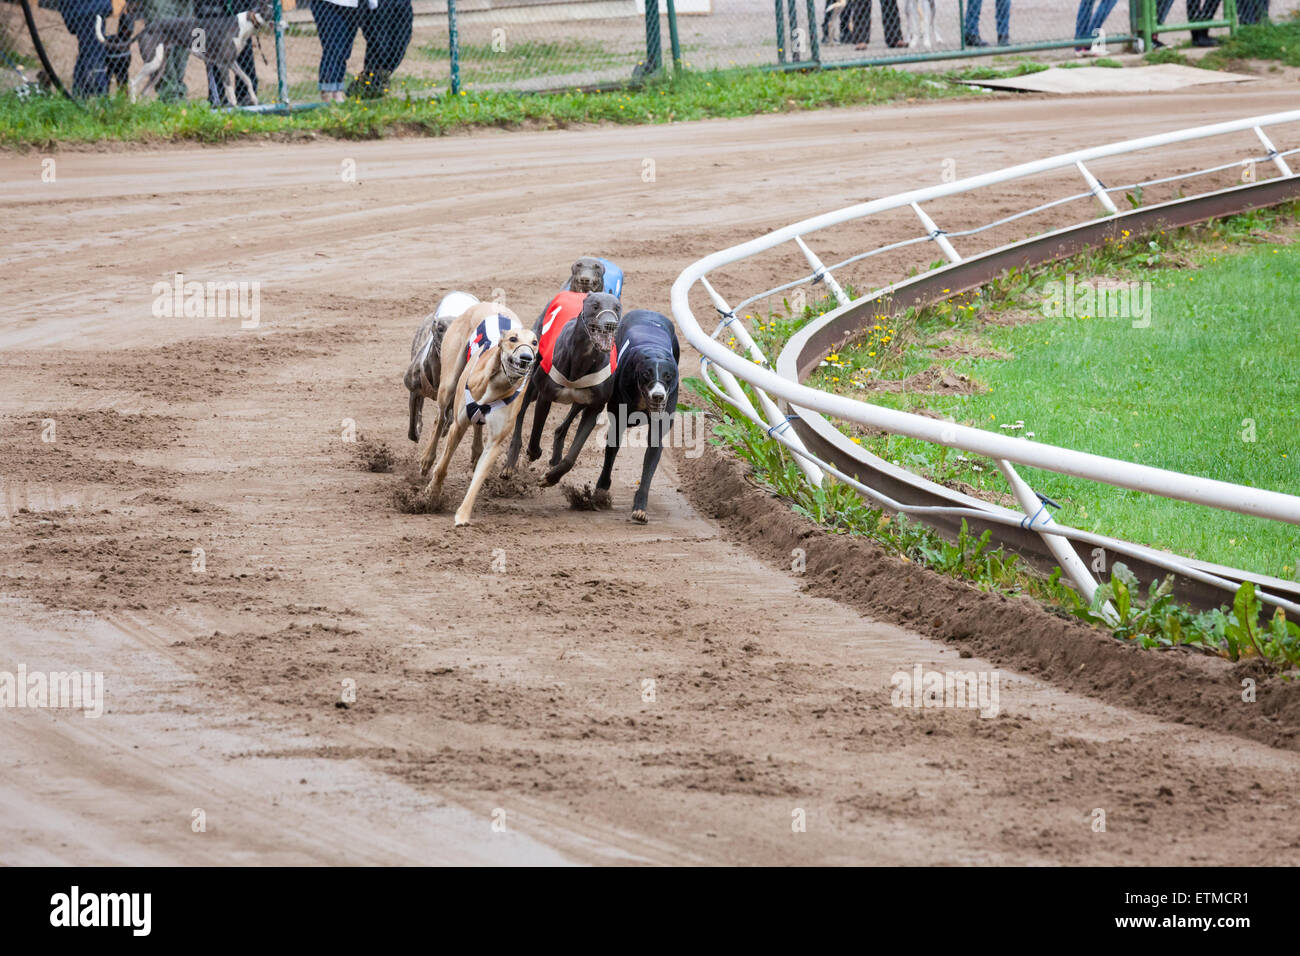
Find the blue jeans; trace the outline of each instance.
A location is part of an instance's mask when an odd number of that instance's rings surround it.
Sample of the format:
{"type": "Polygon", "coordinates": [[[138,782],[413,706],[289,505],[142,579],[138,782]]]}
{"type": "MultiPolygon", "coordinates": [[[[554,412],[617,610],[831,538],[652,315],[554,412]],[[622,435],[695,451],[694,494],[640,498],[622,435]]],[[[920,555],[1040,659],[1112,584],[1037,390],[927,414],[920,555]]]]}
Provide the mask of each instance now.
{"type": "Polygon", "coordinates": [[[363,68],[366,72],[391,74],[398,68],[403,59],[411,38],[413,15],[411,0],[379,0],[378,8],[372,11],[367,8],[360,18],[360,27],[366,41],[366,50],[363,68]]]}
{"type": "Polygon", "coordinates": [[[346,7],[324,0],[311,0],[311,10],[322,48],[318,77],[319,89],[323,92],[344,90],[347,66],[360,20],[358,7],[346,7]]]}
{"type": "Polygon", "coordinates": [[[63,17],[67,29],[78,38],[78,52],[73,72],[72,93],[76,96],[94,96],[107,94],[108,88],[105,47],[99,41],[95,33],[95,13],[64,12],[63,17]]]}
{"type": "MultiPolygon", "coordinates": [[[[979,22],[982,4],[982,0],[968,0],[963,27],[964,34],[968,40],[979,36],[979,22]]],[[[1009,21],[1011,0],[996,0],[995,11],[995,17],[998,37],[1009,36],[1009,21]]]]}
{"type": "Polygon", "coordinates": [[[1076,39],[1091,39],[1096,35],[1115,6],[1117,0],[1099,0],[1095,16],[1093,14],[1094,0],[1080,0],[1076,20],[1075,35],[1076,39]]]}

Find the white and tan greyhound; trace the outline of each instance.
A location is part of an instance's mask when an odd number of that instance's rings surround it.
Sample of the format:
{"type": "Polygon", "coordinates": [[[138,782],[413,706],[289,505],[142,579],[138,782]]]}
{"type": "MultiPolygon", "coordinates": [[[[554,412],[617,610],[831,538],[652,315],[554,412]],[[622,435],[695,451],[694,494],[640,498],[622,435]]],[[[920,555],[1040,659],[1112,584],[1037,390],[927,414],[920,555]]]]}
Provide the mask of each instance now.
{"type": "MultiPolygon", "coordinates": [[[[525,327],[513,312],[497,303],[481,303],[469,309],[452,322],[443,336],[443,367],[439,385],[440,425],[442,408],[453,408],[450,430],[425,491],[431,504],[439,498],[451,459],[469,426],[483,426],[487,432],[481,453],[477,454],[472,480],[454,519],[457,527],[468,524],[479,490],[511,437],[522,403],[519,399],[537,359],[537,335],[525,327]]],[[[436,434],[424,455],[430,457],[438,445],[436,434]]]]}

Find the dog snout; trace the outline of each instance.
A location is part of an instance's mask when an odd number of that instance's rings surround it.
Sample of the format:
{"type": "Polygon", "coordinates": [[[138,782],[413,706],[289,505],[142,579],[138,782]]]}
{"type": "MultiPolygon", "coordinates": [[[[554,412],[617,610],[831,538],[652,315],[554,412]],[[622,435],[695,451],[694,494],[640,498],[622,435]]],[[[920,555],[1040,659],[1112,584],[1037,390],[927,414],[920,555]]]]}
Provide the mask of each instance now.
{"type": "Polygon", "coordinates": [[[522,368],[531,366],[535,360],[536,356],[534,349],[530,346],[521,346],[514,351],[514,359],[517,365],[522,368]]]}
{"type": "Polygon", "coordinates": [[[667,390],[663,383],[657,381],[651,388],[647,395],[648,400],[651,406],[657,408],[661,408],[666,402],[667,394],[667,390]]]}

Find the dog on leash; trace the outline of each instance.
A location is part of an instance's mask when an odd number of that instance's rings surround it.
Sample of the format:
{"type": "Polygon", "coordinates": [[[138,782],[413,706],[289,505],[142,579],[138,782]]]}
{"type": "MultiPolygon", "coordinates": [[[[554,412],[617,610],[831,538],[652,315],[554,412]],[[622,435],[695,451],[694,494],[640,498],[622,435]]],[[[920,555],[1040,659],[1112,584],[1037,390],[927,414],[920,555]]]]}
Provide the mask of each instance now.
{"type": "Polygon", "coordinates": [[[942,42],[938,32],[936,18],[936,0],[903,0],[904,32],[908,48],[914,48],[921,42],[927,51],[933,49],[935,45],[942,42]]]}
{"type": "Polygon", "coordinates": [[[115,81],[119,91],[127,87],[130,81],[129,74],[131,55],[131,47],[137,37],[133,35],[134,19],[131,5],[127,4],[120,15],[116,34],[104,34],[102,17],[96,18],[96,37],[104,45],[107,77],[110,85],[115,81]]]}
{"type": "Polygon", "coordinates": [[[442,351],[441,347],[446,330],[453,320],[469,308],[480,303],[475,296],[463,292],[451,292],[441,300],[435,310],[421,324],[416,333],[411,346],[411,359],[403,381],[409,393],[409,416],[408,439],[418,443],[422,428],[422,410],[425,399],[437,399],[441,369],[442,351]]]}
{"type": "MultiPolygon", "coordinates": [[[[234,82],[235,75],[246,85],[254,106],[258,103],[252,81],[238,65],[237,58],[256,31],[270,25],[273,15],[271,0],[261,0],[252,10],[224,17],[171,17],[149,22],[136,38],[144,65],[129,87],[131,103],[137,102],[140,95],[154,88],[160,79],[168,51],[177,46],[187,46],[191,53],[212,65],[225,82],[224,87],[230,105],[237,105],[234,82]]],[[[102,17],[96,16],[96,34],[103,42],[102,17]]]]}
{"type": "Polygon", "coordinates": [[[521,407],[520,396],[537,359],[537,338],[511,311],[495,303],[479,303],[454,320],[443,337],[444,360],[439,389],[440,406],[445,398],[454,398],[455,403],[450,430],[425,491],[431,503],[438,499],[452,458],[465,432],[472,424],[486,427],[487,442],[475,460],[472,480],[454,519],[456,527],[468,524],[479,490],[506,444],[521,407]],[[463,370],[454,379],[448,374],[458,364],[452,355],[465,355],[463,370]]]}
{"type": "Polygon", "coordinates": [[[612,470],[627,428],[645,424],[649,430],[640,483],[634,496],[632,519],[639,523],[646,523],[649,490],[677,405],[679,382],[678,368],[680,349],[673,325],[666,316],[653,311],[637,309],[627,312],[620,322],[615,338],[616,367],[607,411],[611,421],[603,468],[595,487],[607,492],[612,483],[612,470]]]}

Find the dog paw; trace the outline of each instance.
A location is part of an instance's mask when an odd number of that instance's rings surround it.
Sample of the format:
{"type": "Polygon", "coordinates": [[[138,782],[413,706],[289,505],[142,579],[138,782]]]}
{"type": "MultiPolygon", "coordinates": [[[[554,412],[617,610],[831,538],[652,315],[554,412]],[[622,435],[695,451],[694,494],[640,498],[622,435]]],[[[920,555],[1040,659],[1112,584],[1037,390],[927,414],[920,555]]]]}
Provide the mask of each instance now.
{"type": "Polygon", "coordinates": [[[633,511],[631,515],[632,521],[641,524],[645,524],[648,520],[647,512],[644,510],[638,509],[633,511]]]}
{"type": "Polygon", "coordinates": [[[456,514],[454,521],[454,527],[457,528],[468,526],[470,522],[469,516],[462,517],[460,514],[456,514]]]}
{"type": "Polygon", "coordinates": [[[538,487],[549,487],[553,486],[559,481],[560,475],[554,475],[549,471],[537,479],[538,487]]]}

